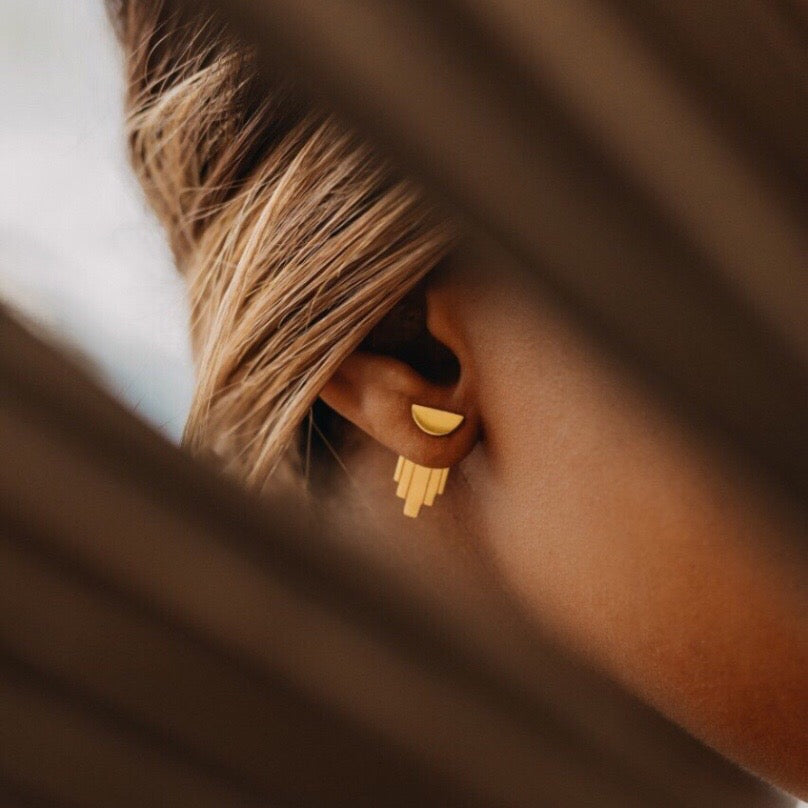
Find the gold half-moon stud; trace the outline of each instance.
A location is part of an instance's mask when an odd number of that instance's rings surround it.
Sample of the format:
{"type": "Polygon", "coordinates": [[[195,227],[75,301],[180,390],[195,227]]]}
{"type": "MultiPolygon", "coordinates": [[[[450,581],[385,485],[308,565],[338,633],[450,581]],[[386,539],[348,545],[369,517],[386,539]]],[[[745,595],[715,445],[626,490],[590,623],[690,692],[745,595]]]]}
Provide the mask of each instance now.
{"type": "Polygon", "coordinates": [[[444,436],[449,434],[459,427],[465,419],[463,415],[417,404],[411,404],[411,410],[412,418],[418,428],[426,434],[434,436],[444,436]]]}
{"type": "MultiPolygon", "coordinates": [[[[394,481],[398,483],[396,493],[398,497],[405,500],[403,512],[407,517],[417,518],[422,506],[432,506],[437,496],[443,493],[448,475],[449,468],[434,469],[418,465],[402,456],[399,456],[394,474],[394,481]]],[[[411,410],[413,420],[420,430],[429,435],[436,436],[448,435],[460,426],[464,420],[463,415],[413,403],[411,410]]]]}

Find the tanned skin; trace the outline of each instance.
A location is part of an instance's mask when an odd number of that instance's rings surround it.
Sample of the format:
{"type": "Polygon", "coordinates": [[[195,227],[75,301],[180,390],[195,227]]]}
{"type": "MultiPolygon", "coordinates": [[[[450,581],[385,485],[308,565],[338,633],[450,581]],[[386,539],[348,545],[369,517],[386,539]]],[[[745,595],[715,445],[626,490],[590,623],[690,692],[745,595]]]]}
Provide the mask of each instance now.
{"type": "MultiPolygon", "coordinates": [[[[411,538],[413,549],[430,542],[446,545],[464,565],[472,558],[484,577],[512,594],[538,625],[703,741],[768,780],[798,795],[808,795],[808,600],[791,552],[801,541],[796,523],[765,499],[762,484],[744,478],[715,445],[692,433],[627,371],[549,304],[536,308],[535,295],[511,272],[507,257],[489,244],[470,242],[447,264],[429,277],[420,300],[427,337],[450,349],[456,364],[440,381],[441,367],[428,374],[397,357],[418,354],[415,346],[395,346],[395,339],[380,339],[351,356],[322,392],[322,399],[349,423],[341,457],[349,473],[335,483],[341,508],[361,495],[361,506],[411,538]],[[390,480],[398,453],[430,467],[453,467],[445,495],[413,521],[403,517],[390,480]],[[466,415],[458,431],[445,439],[425,435],[412,423],[409,404],[422,403],[466,415]]],[[[395,312],[379,329],[396,334],[395,312]]],[[[404,340],[425,338],[400,328],[404,340]]]]}

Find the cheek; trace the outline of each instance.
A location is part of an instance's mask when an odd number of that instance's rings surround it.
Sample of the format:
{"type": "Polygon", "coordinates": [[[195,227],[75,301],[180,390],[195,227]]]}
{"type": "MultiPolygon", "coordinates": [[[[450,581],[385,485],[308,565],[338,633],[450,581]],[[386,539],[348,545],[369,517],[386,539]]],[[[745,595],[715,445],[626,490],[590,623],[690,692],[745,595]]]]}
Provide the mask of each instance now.
{"type": "Polygon", "coordinates": [[[786,729],[794,726],[780,694],[792,692],[805,675],[796,671],[808,641],[795,648],[792,614],[797,613],[781,571],[754,548],[775,545],[778,520],[764,514],[760,501],[706,449],[667,416],[612,365],[554,321],[537,322],[511,314],[509,333],[503,319],[477,343],[481,404],[486,439],[475,471],[480,494],[477,505],[488,557],[505,586],[542,628],[663,712],[713,744],[742,755],[770,725],[772,715],[786,729]]]}
{"type": "Polygon", "coordinates": [[[593,378],[579,349],[560,325],[549,317],[540,322],[512,307],[501,347],[495,348],[491,338],[485,348],[492,348],[481,363],[481,394],[486,420],[486,451],[488,459],[488,493],[480,502],[483,523],[497,564],[505,580],[524,598],[529,598],[552,627],[570,631],[581,623],[581,610],[590,599],[593,580],[603,562],[597,528],[603,526],[603,500],[615,466],[609,457],[610,447],[625,442],[625,436],[614,434],[614,426],[603,422],[601,407],[608,409],[609,392],[593,378]]]}
{"type": "MultiPolygon", "coordinates": [[[[666,442],[667,427],[649,404],[634,393],[617,369],[575,334],[562,319],[548,310],[536,315],[513,305],[506,312],[510,330],[503,335],[502,349],[491,350],[480,363],[484,389],[489,480],[487,496],[481,501],[481,519],[501,576],[551,632],[589,653],[598,648],[609,654],[616,639],[614,627],[639,617],[669,583],[670,560],[658,553],[660,537],[667,532],[682,536],[692,532],[685,503],[693,503],[699,486],[681,472],[686,463],[666,442]],[[656,593],[641,591],[649,582],[656,593]]],[[[636,638],[636,626],[626,628],[636,638]]],[[[495,344],[490,336],[484,349],[495,344]]]]}
{"type": "Polygon", "coordinates": [[[520,299],[499,294],[498,305],[491,306],[475,349],[485,433],[486,479],[478,486],[486,493],[479,498],[480,519],[492,559],[503,581],[555,635],[589,650],[613,636],[611,625],[625,618],[632,596],[629,581],[648,572],[647,534],[660,531],[654,517],[671,509],[665,502],[677,471],[654,446],[654,436],[661,427],[652,423],[621,382],[618,372],[578,337],[556,313],[526,307],[520,299]]]}

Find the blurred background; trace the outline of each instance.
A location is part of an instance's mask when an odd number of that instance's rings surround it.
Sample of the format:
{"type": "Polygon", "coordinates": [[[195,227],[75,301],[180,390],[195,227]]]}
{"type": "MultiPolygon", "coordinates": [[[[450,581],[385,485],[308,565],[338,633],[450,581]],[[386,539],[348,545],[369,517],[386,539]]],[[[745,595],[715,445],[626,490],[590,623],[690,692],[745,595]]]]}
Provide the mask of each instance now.
{"type": "Polygon", "coordinates": [[[187,314],[183,285],[174,267],[158,225],[149,212],[126,162],[122,120],[122,78],[117,45],[108,27],[102,0],[0,0],[0,107],[4,112],[0,136],[0,175],[4,180],[0,204],[0,298],[31,318],[85,359],[106,386],[140,415],[174,440],[180,436],[191,391],[192,374],[187,335],[187,314]]]}

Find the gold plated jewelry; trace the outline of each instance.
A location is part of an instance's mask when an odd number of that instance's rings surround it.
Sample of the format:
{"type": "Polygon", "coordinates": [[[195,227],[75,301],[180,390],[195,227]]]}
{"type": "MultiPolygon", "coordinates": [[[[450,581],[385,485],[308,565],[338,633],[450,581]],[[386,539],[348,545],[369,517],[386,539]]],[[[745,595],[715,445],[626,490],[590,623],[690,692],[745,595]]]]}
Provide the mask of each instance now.
{"type": "Polygon", "coordinates": [[[411,407],[411,414],[414,422],[424,433],[434,436],[445,436],[454,431],[465,420],[463,415],[450,412],[413,403],[411,407]]]}
{"type": "MultiPolygon", "coordinates": [[[[418,516],[422,505],[432,506],[437,495],[443,493],[448,476],[449,468],[434,469],[419,465],[399,455],[394,475],[394,481],[398,483],[396,495],[405,500],[403,514],[413,518],[418,516]]],[[[420,430],[429,435],[438,437],[448,435],[460,426],[464,420],[463,415],[413,403],[411,410],[413,421],[420,430]]]]}

